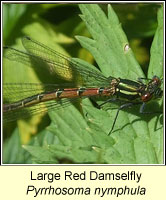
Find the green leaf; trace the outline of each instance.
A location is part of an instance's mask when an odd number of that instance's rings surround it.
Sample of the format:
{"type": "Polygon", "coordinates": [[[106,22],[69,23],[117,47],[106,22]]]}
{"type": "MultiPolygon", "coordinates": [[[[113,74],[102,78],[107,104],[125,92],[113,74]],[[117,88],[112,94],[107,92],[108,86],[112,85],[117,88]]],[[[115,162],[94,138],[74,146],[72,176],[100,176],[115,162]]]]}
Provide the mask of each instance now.
{"type": "Polygon", "coordinates": [[[22,147],[19,135],[19,133],[18,129],[15,129],[12,135],[9,139],[4,142],[3,149],[3,163],[6,164],[14,164],[31,163],[30,154],[25,151],[22,147]]]}
{"type": "Polygon", "coordinates": [[[150,62],[149,66],[148,75],[149,78],[153,77],[155,75],[162,78],[163,76],[163,68],[164,64],[163,53],[164,35],[163,34],[163,5],[158,11],[158,27],[157,27],[153,41],[150,52],[151,54],[150,62]]]}
{"type": "Polygon", "coordinates": [[[3,34],[4,40],[6,40],[12,32],[14,28],[18,22],[18,21],[26,11],[27,10],[27,6],[26,4],[22,4],[18,6],[17,4],[3,4],[3,34]]]}
{"type": "Polygon", "coordinates": [[[78,36],[76,37],[83,47],[90,51],[93,55],[98,65],[101,70],[106,76],[111,75],[111,76],[129,78],[136,79],[139,77],[144,77],[143,73],[134,56],[131,49],[126,47],[129,47],[129,43],[122,29],[117,17],[115,13],[110,5],[108,7],[108,20],[105,15],[98,5],[90,4],[84,4],[79,6],[83,14],[81,17],[85,22],[87,27],[93,38],[93,39],[78,36]]]}
{"type": "Polygon", "coordinates": [[[24,149],[28,151],[32,156],[32,158],[33,164],[37,164],[35,163],[42,164],[50,164],[55,163],[53,164],[57,163],[57,161],[54,154],[47,150],[47,148],[43,148],[39,146],[24,145],[24,149]]]}

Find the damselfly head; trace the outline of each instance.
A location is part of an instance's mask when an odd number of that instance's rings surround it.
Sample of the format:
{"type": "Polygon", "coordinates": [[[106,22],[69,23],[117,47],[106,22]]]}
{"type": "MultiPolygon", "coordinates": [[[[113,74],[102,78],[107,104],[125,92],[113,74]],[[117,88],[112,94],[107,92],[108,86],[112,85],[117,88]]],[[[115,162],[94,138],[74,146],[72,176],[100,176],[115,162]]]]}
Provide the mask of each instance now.
{"type": "Polygon", "coordinates": [[[151,93],[153,93],[154,98],[158,98],[162,97],[163,93],[162,89],[160,88],[162,80],[158,77],[156,76],[155,75],[152,79],[152,81],[149,85],[149,87],[151,91],[151,93]]]}
{"type": "Polygon", "coordinates": [[[159,87],[161,84],[161,79],[157,76],[153,76],[151,83],[159,87]]]}
{"type": "Polygon", "coordinates": [[[163,93],[163,92],[160,87],[161,85],[161,79],[159,77],[155,76],[154,76],[148,84],[146,89],[142,95],[141,98],[143,102],[147,102],[152,99],[161,98],[163,93]]]}

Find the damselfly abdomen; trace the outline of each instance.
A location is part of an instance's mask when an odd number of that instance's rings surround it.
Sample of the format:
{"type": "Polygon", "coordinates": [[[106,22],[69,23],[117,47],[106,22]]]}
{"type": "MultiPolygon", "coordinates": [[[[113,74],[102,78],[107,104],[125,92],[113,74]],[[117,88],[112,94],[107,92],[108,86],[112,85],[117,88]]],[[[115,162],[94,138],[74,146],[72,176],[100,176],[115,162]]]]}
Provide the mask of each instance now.
{"type": "Polygon", "coordinates": [[[142,104],[140,108],[140,112],[144,112],[145,103],[149,101],[153,98],[161,97],[162,93],[161,87],[161,80],[156,75],[145,84],[140,78],[138,81],[111,77],[106,77],[96,69],[88,68],[76,61],[59,53],[40,43],[28,37],[24,37],[22,40],[23,45],[26,50],[26,52],[21,51],[11,47],[4,47],[4,56],[10,60],[19,62],[37,68],[47,68],[51,74],[54,74],[60,77],[68,77],[68,79],[63,82],[56,84],[15,83],[3,83],[3,93],[7,100],[3,106],[3,118],[4,122],[12,121],[20,118],[24,118],[30,115],[48,111],[53,109],[57,109],[68,105],[72,102],[82,98],[98,96],[99,97],[109,97],[102,105],[111,101],[123,100],[124,103],[119,108],[115,117],[113,120],[113,125],[110,132],[113,130],[119,111],[124,108],[137,104],[142,104]]]}

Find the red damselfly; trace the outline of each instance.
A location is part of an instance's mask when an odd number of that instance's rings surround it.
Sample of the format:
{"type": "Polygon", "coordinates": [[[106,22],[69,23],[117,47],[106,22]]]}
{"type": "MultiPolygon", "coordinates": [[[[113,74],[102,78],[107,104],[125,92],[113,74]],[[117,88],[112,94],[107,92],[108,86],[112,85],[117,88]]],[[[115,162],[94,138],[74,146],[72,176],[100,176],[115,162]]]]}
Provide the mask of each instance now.
{"type": "Polygon", "coordinates": [[[57,109],[68,105],[72,102],[82,98],[98,96],[105,97],[109,97],[106,101],[100,105],[100,107],[107,102],[114,102],[119,100],[124,102],[118,109],[111,129],[109,133],[110,134],[114,128],[118,115],[120,110],[134,105],[141,104],[140,109],[140,113],[151,113],[149,112],[144,112],[145,104],[152,99],[162,97],[161,82],[159,77],[155,76],[151,79],[145,79],[149,82],[145,84],[141,78],[136,81],[126,79],[110,77],[106,77],[96,69],[88,68],[82,64],[53,50],[46,46],[28,37],[24,37],[22,40],[22,44],[26,50],[26,52],[10,47],[4,47],[4,56],[10,60],[19,62],[31,66],[37,69],[44,68],[49,70],[50,74],[55,74],[59,77],[70,77],[63,82],[56,84],[14,83],[3,83],[3,93],[7,100],[4,100],[3,111],[3,121],[6,122],[15,120],[20,118],[24,118],[30,115],[48,111],[53,109],[57,109]]]}

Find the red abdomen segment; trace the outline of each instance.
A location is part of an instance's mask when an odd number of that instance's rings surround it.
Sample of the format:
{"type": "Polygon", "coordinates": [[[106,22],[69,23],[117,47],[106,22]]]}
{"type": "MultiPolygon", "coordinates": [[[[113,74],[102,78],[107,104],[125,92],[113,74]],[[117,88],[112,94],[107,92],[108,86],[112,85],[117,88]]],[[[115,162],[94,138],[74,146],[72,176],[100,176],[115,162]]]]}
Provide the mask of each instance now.
{"type": "Polygon", "coordinates": [[[55,91],[42,93],[40,94],[29,97],[26,98],[12,103],[6,104],[3,105],[3,112],[5,112],[18,109],[20,108],[32,106],[38,103],[42,102],[46,102],[52,100],[56,100],[64,98],[69,98],[69,99],[81,97],[100,96],[110,96],[114,94],[115,92],[116,91],[112,88],[72,88],[68,88],[66,89],[56,89],[55,91]]]}

